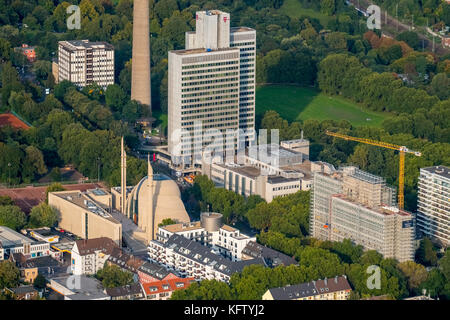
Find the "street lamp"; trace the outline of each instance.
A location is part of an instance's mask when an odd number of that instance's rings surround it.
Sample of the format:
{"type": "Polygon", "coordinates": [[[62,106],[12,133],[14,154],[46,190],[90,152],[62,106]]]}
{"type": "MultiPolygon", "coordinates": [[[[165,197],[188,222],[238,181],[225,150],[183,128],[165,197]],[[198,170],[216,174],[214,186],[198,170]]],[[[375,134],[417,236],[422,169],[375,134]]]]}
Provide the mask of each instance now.
{"type": "Polygon", "coordinates": [[[97,179],[99,183],[100,173],[100,157],[97,158],[98,164],[98,179],[97,179]]]}
{"type": "Polygon", "coordinates": [[[11,164],[12,163],[8,162],[8,188],[10,185],[10,172],[11,164]]]}

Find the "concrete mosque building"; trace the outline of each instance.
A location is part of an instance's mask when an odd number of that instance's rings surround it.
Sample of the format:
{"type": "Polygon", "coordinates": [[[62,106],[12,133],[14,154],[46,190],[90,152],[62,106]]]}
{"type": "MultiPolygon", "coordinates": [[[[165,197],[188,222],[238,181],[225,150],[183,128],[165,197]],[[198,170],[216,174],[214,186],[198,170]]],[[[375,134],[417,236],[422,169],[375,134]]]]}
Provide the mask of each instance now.
{"type": "Polygon", "coordinates": [[[143,177],[137,185],[133,187],[128,187],[126,181],[126,153],[123,146],[123,138],[122,141],[122,162],[121,166],[122,172],[122,185],[111,189],[113,208],[119,211],[134,222],[141,229],[134,232],[134,236],[146,242],[156,239],[158,230],[158,225],[165,219],[169,218],[180,223],[189,223],[190,220],[182,201],[180,191],[175,181],[164,175],[160,174],[154,174],[149,158],[148,161],[148,172],[147,176],[143,177]]]}
{"type": "Polygon", "coordinates": [[[121,186],[112,188],[110,193],[107,189],[94,189],[85,191],[77,190],[62,191],[49,193],[49,204],[59,212],[61,220],[58,225],[65,230],[85,239],[104,237],[110,238],[119,245],[122,245],[122,235],[131,232],[131,236],[147,244],[157,238],[158,225],[165,219],[169,218],[179,223],[189,223],[190,219],[185,209],[178,186],[175,181],[164,175],[154,173],[148,158],[148,174],[135,186],[127,186],[126,177],[126,154],[122,137],[121,171],[122,175],[121,186]],[[123,219],[122,214],[133,221],[123,219]]]}

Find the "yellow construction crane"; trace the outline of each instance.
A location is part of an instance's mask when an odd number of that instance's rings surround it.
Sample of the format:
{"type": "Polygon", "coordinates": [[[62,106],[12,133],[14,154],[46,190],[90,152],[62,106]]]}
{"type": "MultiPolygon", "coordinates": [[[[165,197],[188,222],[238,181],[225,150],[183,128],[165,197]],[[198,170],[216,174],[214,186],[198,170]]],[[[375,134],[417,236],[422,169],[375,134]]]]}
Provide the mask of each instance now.
{"type": "Polygon", "coordinates": [[[327,130],[325,133],[328,135],[346,140],[354,141],[381,147],[399,151],[399,172],[398,207],[403,210],[404,206],[404,176],[405,154],[408,153],[413,154],[416,156],[421,156],[421,152],[414,151],[409,149],[405,146],[401,146],[393,144],[375,140],[363,138],[359,138],[333,132],[327,130]]]}

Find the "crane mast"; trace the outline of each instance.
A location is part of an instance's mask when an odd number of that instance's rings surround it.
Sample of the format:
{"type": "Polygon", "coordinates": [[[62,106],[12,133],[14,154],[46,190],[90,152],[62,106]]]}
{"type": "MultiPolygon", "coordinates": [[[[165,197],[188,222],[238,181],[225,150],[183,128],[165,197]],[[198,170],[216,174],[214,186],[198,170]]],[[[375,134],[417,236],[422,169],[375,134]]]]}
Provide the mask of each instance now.
{"type": "Polygon", "coordinates": [[[401,146],[381,141],[378,141],[371,139],[354,137],[339,133],[337,133],[326,130],[327,135],[342,139],[349,141],[354,141],[362,143],[399,151],[399,175],[398,198],[398,207],[403,210],[404,206],[404,177],[405,155],[406,153],[413,154],[416,156],[421,156],[421,152],[410,150],[405,146],[401,146]]]}

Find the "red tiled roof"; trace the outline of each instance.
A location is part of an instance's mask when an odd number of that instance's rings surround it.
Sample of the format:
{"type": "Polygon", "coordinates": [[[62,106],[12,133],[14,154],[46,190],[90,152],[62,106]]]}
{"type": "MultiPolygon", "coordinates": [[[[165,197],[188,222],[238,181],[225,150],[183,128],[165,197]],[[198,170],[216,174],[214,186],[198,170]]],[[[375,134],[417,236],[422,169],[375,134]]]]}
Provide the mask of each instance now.
{"type": "MultiPolygon", "coordinates": [[[[34,187],[31,186],[22,188],[0,189],[0,196],[8,196],[14,201],[15,205],[19,206],[27,214],[33,209],[31,208],[46,200],[46,192],[47,186],[39,187],[34,187]]],[[[67,190],[78,190],[83,192],[89,189],[94,189],[97,187],[101,187],[101,185],[92,183],[87,183],[85,184],[81,184],[63,185],[63,188],[67,190]]]]}
{"type": "Polygon", "coordinates": [[[193,277],[189,278],[180,278],[160,281],[147,283],[142,283],[142,285],[146,294],[146,295],[150,295],[155,294],[166,292],[170,292],[181,289],[185,289],[188,288],[191,283],[195,281],[196,280],[193,277]],[[177,284],[179,284],[182,282],[183,286],[177,287],[177,284]],[[168,285],[168,288],[166,289],[163,288],[164,285],[168,285]],[[150,290],[153,289],[157,289],[153,291],[150,290]]]}
{"type": "Polygon", "coordinates": [[[0,127],[6,126],[10,126],[17,129],[23,129],[25,130],[29,128],[29,126],[12,114],[8,113],[4,113],[6,114],[0,114],[0,127]]]}

